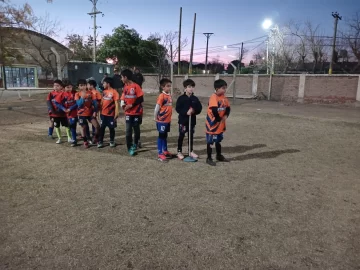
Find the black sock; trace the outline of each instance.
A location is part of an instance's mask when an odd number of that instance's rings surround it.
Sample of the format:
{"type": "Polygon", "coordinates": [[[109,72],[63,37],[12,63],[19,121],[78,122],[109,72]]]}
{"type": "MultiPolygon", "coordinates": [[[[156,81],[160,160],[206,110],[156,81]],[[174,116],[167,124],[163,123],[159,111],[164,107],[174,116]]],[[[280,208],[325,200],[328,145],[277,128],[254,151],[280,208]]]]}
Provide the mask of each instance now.
{"type": "Polygon", "coordinates": [[[218,143],[215,143],[216,150],[217,156],[220,156],[221,154],[221,144],[217,142],[218,143]]]}
{"type": "Polygon", "coordinates": [[[114,128],[110,128],[110,142],[114,142],[115,136],[115,129],[114,128]]]}
{"type": "Polygon", "coordinates": [[[211,144],[207,144],[207,153],[208,159],[212,159],[212,151],[211,144]]]}

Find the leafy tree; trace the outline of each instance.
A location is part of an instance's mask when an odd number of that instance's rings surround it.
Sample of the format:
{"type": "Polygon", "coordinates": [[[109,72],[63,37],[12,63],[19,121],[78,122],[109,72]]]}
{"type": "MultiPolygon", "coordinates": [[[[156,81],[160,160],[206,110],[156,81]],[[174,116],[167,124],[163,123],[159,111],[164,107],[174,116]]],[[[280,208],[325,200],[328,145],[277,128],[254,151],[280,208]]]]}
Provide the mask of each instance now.
{"type": "Polygon", "coordinates": [[[87,61],[91,61],[92,59],[92,55],[93,37],[89,36],[87,40],[85,41],[83,37],[77,34],[71,34],[66,37],[67,43],[67,47],[72,51],[74,55],[73,58],[74,60],[87,61]]]}

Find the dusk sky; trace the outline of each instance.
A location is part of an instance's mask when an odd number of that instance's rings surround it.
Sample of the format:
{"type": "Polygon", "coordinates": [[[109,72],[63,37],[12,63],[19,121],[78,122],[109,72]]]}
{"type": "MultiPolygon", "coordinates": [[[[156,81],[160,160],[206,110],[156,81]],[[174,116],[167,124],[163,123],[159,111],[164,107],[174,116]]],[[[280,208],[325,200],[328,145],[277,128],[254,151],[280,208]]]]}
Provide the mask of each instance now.
{"type": "MultiPolygon", "coordinates": [[[[194,61],[204,62],[205,57],[206,37],[201,33],[206,32],[214,32],[209,42],[209,61],[216,57],[225,62],[231,61],[239,49],[222,50],[222,46],[241,42],[264,36],[266,32],[261,25],[265,18],[272,19],[275,24],[282,25],[291,20],[302,22],[309,20],[316,24],[321,24],[321,29],[324,35],[332,36],[333,32],[334,19],[331,15],[331,11],[338,11],[343,18],[339,23],[339,28],[344,23],[344,19],[351,17],[355,11],[360,11],[360,0],[255,0],[251,1],[237,0],[159,0],[138,0],[134,1],[114,0],[98,0],[98,8],[106,16],[98,18],[99,32],[100,37],[105,34],[111,33],[113,28],[121,24],[125,24],[136,30],[145,38],[151,33],[163,33],[167,31],[178,31],[179,11],[181,6],[183,10],[183,20],[182,35],[188,37],[189,43],[188,47],[183,51],[184,59],[189,59],[190,47],[194,13],[197,12],[197,19],[195,41],[194,61]]],[[[53,0],[53,4],[46,4],[46,0],[11,0],[15,4],[21,4],[28,2],[32,7],[36,15],[44,15],[47,11],[51,17],[56,18],[60,21],[63,29],[56,40],[63,41],[67,33],[76,33],[82,35],[92,34],[92,19],[86,14],[92,10],[92,3],[88,0],[53,0]]],[[[243,45],[250,51],[246,59],[250,59],[259,44],[266,38],[262,38],[253,43],[243,45]]]]}

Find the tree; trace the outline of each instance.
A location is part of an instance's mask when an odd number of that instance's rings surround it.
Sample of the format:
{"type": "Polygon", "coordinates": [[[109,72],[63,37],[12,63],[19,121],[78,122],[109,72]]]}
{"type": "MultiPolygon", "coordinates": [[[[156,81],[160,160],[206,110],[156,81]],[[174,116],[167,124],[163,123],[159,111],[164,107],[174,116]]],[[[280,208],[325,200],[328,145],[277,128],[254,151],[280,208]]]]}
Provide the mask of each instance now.
{"type": "Polygon", "coordinates": [[[2,0],[0,3],[0,61],[3,65],[3,67],[12,63],[14,58],[15,59],[20,62],[23,58],[21,51],[13,46],[6,46],[9,44],[16,44],[23,43],[24,37],[22,33],[18,31],[14,31],[18,28],[27,28],[31,27],[33,22],[32,19],[33,12],[30,5],[26,4],[22,6],[18,7],[14,6],[8,1],[2,0]]]}
{"type": "Polygon", "coordinates": [[[354,72],[360,65],[360,11],[358,11],[348,20],[346,22],[346,27],[342,34],[347,46],[350,48],[351,52],[353,55],[357,60],[357,65],[353,68],[352,72],[354,72]]]}
{"type": "Polygon", "coordinates": [[[74,60],[87,61],[92,61],[92,51],[93,41],[94,41],[92,36],[89,36],[87,40],[85,41],[83,37],[77,34],[69,34],[71,35],[67,35],[65,39],[67,40],[67,47],[72,51],[74,55],[73,58],[74,60]]]}
{"type": "MultiPolygon", "coordinates": [[[[33,17],[31,26],[29,30],[32,30],[42,35],[35,35],[31,32],[26,32],[26,43],[27,45],[25,51],[32,59],[35,63],[36,62],[45,72],[47,76],[50,72],[54,77],[60,77],[60,76],[56,60],[56,56],[53,50],[49,49],[46,43],[47,39],[50,38],[56,37],[58,32],[61,30],[59,22],[50,18],[49,14],[47,14],[43,17],[33,17]]],[[[67,50],[64,52],[58,52],[60,57],[60,58],[64,59],[63,63],[64,64],[60,67],[62,71],[67,62],[71,59],[72,55],[67,50]]]]}
{"type": "Polygon", "coordinates": [[[315,73],[316,72],[317,64],[323,62],[324,58],[325,51],[324,47],[325,43],[323,38],[321,38],[319,29],[320,25],[315,26],[309,21],[308,20],[305,24],[307,32],[306,33],[306,39],[310,48],[312,55],[314,63],[313,68],[313,73],[315,73]]]}
{"type": "Polygon", "coordinates": [[[99,47],[97,54],[100,61],[104,61],[108,58],[117,58],[119,66],[133,66],[131,65],[141,66],[144,64],[144,60],[141,56],[139,52],[139,46],[142,39],[138,32],[134,29],[129,29],[127,25],[121,25],[113,29],[113,33],[110,35],[108,34],[104,36],[102,42],[99,47]]]}

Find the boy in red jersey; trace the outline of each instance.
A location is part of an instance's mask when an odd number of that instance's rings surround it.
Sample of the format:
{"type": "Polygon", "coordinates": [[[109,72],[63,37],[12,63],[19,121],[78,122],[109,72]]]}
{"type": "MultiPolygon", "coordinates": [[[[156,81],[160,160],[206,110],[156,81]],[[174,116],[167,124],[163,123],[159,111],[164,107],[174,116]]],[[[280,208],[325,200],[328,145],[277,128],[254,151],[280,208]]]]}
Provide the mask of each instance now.
{"type": "Polygon", "coordinates": [[[154,119],[156,122],[157,129],[159,134],[157,141],[158,153],[158,161],[166,161],[167,159],[172,157],[171,153],[167,150],[167,142],[168,132],[170,132],[170,128],[172,113],[172,98],[170,94],[171,87],[172,81],[164,77],[160,82],[160,86],[162,90],[162,92],[159,96],[157,100],[154,112],[154,119]]]}
{"type": "Polygon", "coordinates": [[[58,108],[56,104],[56,100],[62,100],[63,88],[63,84],[61,80],[55,80],[54,83],[54,90],[49,93],[47,97],[47,103],[48,111],[50,119],[49,123],[48,136],[49,138],[53,138],[52,135],[54,127],[57,135],[58,139],[55,143],[60,144],[61,142],[61,134],[60,125],[64,127],[68,127],[68,122],[65,113],[58,108]]]}
{"type": "Polygon", "coordinates": [[[87,90],[87,84],[85,79],[79,79],[78,84],[79,92],[76,93],[75,98],[76,102],[78,106],[78,120],[81,127],[83,131],[84,147],[87,148],[89,147],[88,136],[86,131],[88,127],[88,122],[95,126],[95,142],[97,142],[98,135],[99,131],[99,125],[96,119],[97,108],[97,104],[96,97],[92,93],[92,92],[87,90]]]}
{"type": "Polygon", "coordinates": [[[224,80],[220,79],[214,82],[215,93],[211,95],[209,100],[206,121],[206,129],[207,151],[207,158],[206,163],[212,166],[216,165],[212,158],[212,146],[215,142],[216,153],[216,157],[217,161],[224,162],[229,162],[221,153],[221,144],[220,144],[223,139],[223,134],[226,129],[226,120],[230,114],[230,105],[228,100],[225,94],[227,88],[227,84],[224,80]]]}
{"type": "MultiPolygon", "coordinates": [[[[101,109],[100,106],[102,97],[101,93],[95,88],[97,88],[97,84],[95,80],[92,78],[90,78],[87,82],[87,88],[93,95],[96,99],[98,107],[98,113],[101,109]]],[[[92,125],[92,136],[94,139],[95,135],[95,127],[96,126],[92,125]]],[[[90,132],[88,128],[87,131],[87,136],[90,137],[90,132]]],[[[96,118],[97,120],[99,119],[97,118],[96,118]]]]}
{"type": "Polygon", "coordinates": [[[132,81],[131,79],[133,75],[132,70],[126,69],[121,72],[121,78],[124,84],[123,92],[121,98],[121,107],[124,109],[126,121],[126,139],[127,147],[128,151],[131,156],[135,155],[138,143],[140,136],[140,126],[142,121],[142,117],[143,109],[142,104],[144,101],[143,92],[140,86],[132,81]],[[133,145],[132,133],[134,129],[134,143],[133,145]]]}
{"type": "Polygon", "coordinates": [[[75,99],[76,90],[73,90],[73,86],[70,81],[64,79],[63,83],[65,91],[62,96],[63,96],[62,99],[57,99],[56,101],[59,108],[66,113],[69,125],[69,128],[66,128],[68,138],[68,142],[70,142],[72,147],[76,146],[77,144],[76,132],[77,116],[77,105],[75,99]]]}
{"type": "Polygon", "coordinates": [[[112,87],[113,83],[113,79],[109,77],[105,77],[103,81],[103,85],[104,89],[102,93],[101,107],[100,114],[101,122],[100,133],[99,137],[98,148],[103,148],[103,140],[105,132],[106,127],[108,127],[110,131],[110,147],[115,147],[115,135],[116,121],[118,117],[119,113],[119,93],[112,87]]]}

